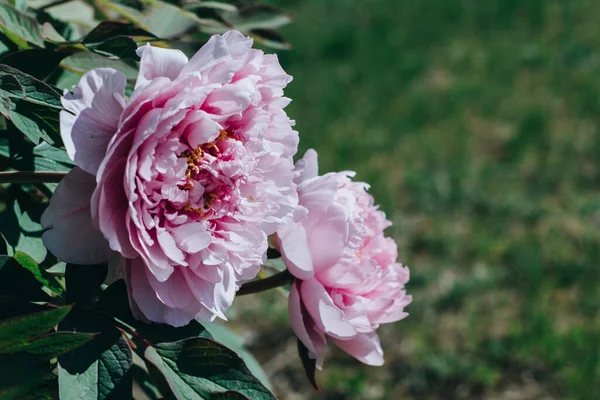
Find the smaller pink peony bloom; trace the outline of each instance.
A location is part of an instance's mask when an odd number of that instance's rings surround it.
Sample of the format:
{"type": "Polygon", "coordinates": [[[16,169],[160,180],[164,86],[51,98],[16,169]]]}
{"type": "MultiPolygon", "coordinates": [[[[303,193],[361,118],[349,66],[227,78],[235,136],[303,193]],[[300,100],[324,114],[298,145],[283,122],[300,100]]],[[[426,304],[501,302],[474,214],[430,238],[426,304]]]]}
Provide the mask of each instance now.
{"type": "Polygon", "coordinates": [[[374,203],[372,196],[366,192],[368,184],[350,181],[354,172],[329,173],[318,177],[317,152],[310,150],[296,164],[296,181],[298,185],[299,204],[294,213],[294,221],[284,225],[277,233],[278,244],[288,270],[296,277],[289,296],[289,313],[291,324],[296,334],[309,351],[309,357],[316,359],[317,367],[322,368],[327,336],[342,349],[364,363],[378,366],[384,363],[382,350],[376,330],[380,324],[398,321],[407,316],[404,308],[411,303],[412,297],[406,294],[405,285],[409,279],[409,269],[397,262],[397,245],[392,239],[384,236],[384,229],[392,225],[374,203]]]}
{"type": "Polygon", "coordinates": [[[71,92],[66,91],[61,101],[65,109],[60,115],[61,135],[68,153],[77,165],[58,186],[41,221],[47,230],[42,239],[48,249],[61,260],[82,264],[101,263],[118,254],[128,286],[132,308],[139,318],[181,326],[193,319],[207,321],[224,315],[241,283],[254,278],[265,259],[267,236],[274,233],[290,217],[297,204],[292,158],[297,149],[298,135],[283,109],[291,101],[283,96],[283,89],[291,79],[280,66],[277,57],[252,48],[252,40],[235,31],[215,35],[189,60],[181,51],[148,46],[139,47],[140,69],[132,96],[125,99],[126,78],[121,72],[107,68],[95,69],[85,74],[71,92]]]}

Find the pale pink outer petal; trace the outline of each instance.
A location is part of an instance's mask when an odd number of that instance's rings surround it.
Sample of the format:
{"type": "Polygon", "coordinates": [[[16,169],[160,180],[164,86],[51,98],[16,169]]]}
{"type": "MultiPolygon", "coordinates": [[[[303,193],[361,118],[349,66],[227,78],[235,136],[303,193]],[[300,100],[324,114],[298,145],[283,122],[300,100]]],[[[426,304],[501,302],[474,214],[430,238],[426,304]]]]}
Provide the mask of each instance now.
{"type": "Polygon", "coordinates": [[[341,205],[333,203],[321,217],[314,228],[307,230],[308,241],[313,261],[313,266],[316,273],[335,265],[340,259],[345,248],[348,248],[349,232],[348,222],[349,218],[347,210],[341,205]]]}
{"type": "Polygon", "coordinates": [[[295,173],[295,182],[299,184],[304,181],[318,176],[318,156],[317,152],[313,149],[308,149],[305,153],[303,157],[296,162],[294,171],[295,173]]]}
{"type": "Polygon", "coordinates": [[[137,308],[143,315],[147,319],[153,322],[166,323],[172,326],[177,327],[186,325],[194,318],[194,314],[182,308],[171,308],[172,305],[179,304],[188,305],[190,298],[186,293],[177,293],[178,288],[189,292],[189,288],[185,286],[181,287],[175,283],[174,285],[167,283],[158,283],[145,265],[142,259],[139,257],[128,262],[129,270],[127,274],[128,280],[128,287],[131,294],[130,301],[134,302],[132,309],[137,308]],[[150,279],[156,286],[151,285],[150,279]],[[159,286],[159,292],[155,289],[159,286]]]}
{"type": "Polygon", "coordinates": [[[337,180],[335,174],[330,173],[323,176],[316,177],[307,179],[298,185],[299,204],[303,207],[309,210],[309,222],[318,220],[335,200],[335,196],[339,185],[337,180]]]}
{"type": "Polygon", "coordinates": [[[72,93],[66,90],[61,100],[65,110],[60,112],[60,126],[61,136],[68,154],[73,161],[82,169],[90,174],[95,175],[103,159],[109,142],[117,130],[119,120],[125,104],[123,95],[126,83],[126,78],[122,73],[110,68],[99,68],[90,71],[83,75],[79,83],[72,88],[72,93]]]}
{"type": "Polygon", "coordinates": [[[227,57],[235,56],[239,58],[250,50],[252,45],[252,39],[247,38],[237,31],[230,31],[222,35],[213,35],[205,45],[191,58],[189,62],[182,70],[181,75],[197,71],[201,72],[212,67],[217,63],[221,61],[227,61],[227,57]]]}
{"type": "Polygon", "coordinates": [[[315,279],[309,279],[302,282],[300,288],[300,292],[304,305],[318,328],[334,338],[349,338],[355,336],[357,332],[350,322],[345,319],[342,311],[336,306],[323,285],[315,279]]]}
{"type": "Polygon", "coordinates": [[[279,248],[288,270],[298,279],[310,279],[314,274],[313,264],[308,244],[306,232],[300,223],[291,223],[281,228],[277,233],[277,237],[279,248]]]}
{"type": "Polygon", "coordinates": [[[333,339],[337,346],[363,363],[373,366],[380,366],[384,364],[383,353],[377,333],[373,332],[369,333],[362,333],[351,339],[345,340],[333,339]]]}
{"type": "Polygon", "coordinates": [[[75,166],[62,180],[55,191],[47,208],[41,218],[41,223],[44,228],[49,228],[42,237],[45,246],[59,259],[66,262],[78,264],[95,264],[105,262],[114,255],[102,233],[94,227],[90,211],[90,199],[96,184],[94,176],[87,173],[75,166]]]}
{"type": "Polygon", "coordinates": [[[317,360],[316,365],[318,369],[321,369],[323,364],[326,345],[326,340],[324,332],[320,332],[315,329],[316,327],[314,322],[308,313],[303,308],[302,301],[300,297],[299,287],[302,281],[295,281],[290,290],[289,296],[288,311],[291,325],[298,338],[307,348],[309,352],[309,357],[317,360]]]}
{"type": "Polygon", "coordinates": [[[135,88],[136,89],[146,86],[149,82],[158,77],[164,77],[168,78],[172,81],[178,77],[183,67],[187,64],[188,60],[184,53],[178,50],[161,48],[152,46],[149,43],[144,46],[139,47],[136,52],[141,58],[140,65],[140,69],[136,83],[135,88]]]}
{"type": "Polygon", "coordinates": [[[138,254],[132,246],[129,233],[127,229],[128,219],[127,212],[128,204],[123,192],[123,182],[122,177],[125,173],[126,159],[121,159],[113,164],[109,170],[105,171],[105,179],[99,183],[92,196],[92,202],[93,206],[92,215],[98,226],[108,240],[111,248],[128,258],[135,258],[138,254]]]}
{"type": "Polygon", "coordinates": [[[242,112],[260,95],[252,79],[246,78],[212,91],[207,97],[205,101],[205,107],[208,107],[212,113],[222,116],[231,116],[242,112]]]}

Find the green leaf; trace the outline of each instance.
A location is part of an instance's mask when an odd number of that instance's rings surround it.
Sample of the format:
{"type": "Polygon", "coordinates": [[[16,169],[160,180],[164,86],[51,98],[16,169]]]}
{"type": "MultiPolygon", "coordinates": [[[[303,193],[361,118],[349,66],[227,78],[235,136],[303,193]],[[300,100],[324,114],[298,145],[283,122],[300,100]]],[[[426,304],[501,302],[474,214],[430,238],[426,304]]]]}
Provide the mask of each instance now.
{"type": "Polygon", "coordinates": [[[52,135],[58,140],[59,135],[58,118],[58,110],[62,109],[60,101],[60,93],[50,86],[28,74],[6,65],[0,64],[0,111],[11,120],[18,129],[29,137],[33,143],[37,144],[42,139],[53,143],[52,135]]]}
{"type": "Polygon", "coordinates": [[[47,307],[39,304],[35,304],[26,299],[3,295],[0,295],[0,320],[8,319],[22,315],[41,311],[47,309],[47,307]]]}
{"type": "Polygon", "coordinates": [[[124,59],[140,60],[136,52],[138,46],[135,40],[130,37],[124,36],[118,36],[106,40],[106,41],[96,44],[90,44],[86,45],[87,48],[101,55],[110,57],[111,56],[124,59]]]}
{"type": "Polygon", "coordinates": [[[20,101],[22,102],[13,103],[9,112],[9,118],[16,128],[27,136],[33,143],[37,144],[41,139],[52,144],[59,140],[59,115],[58,110],[53,109],[43,106],[20,101]]]}
{"type": "Polygon", "coordinates": [[[23,353],[16,355],[0,355],[0,399],[5,400],[22,400],[37,399],[35,400],[57,398],[53,395],[56,391],[56,377],[52,374],[50,364],[46,361],[40,361],[38,357],[23,353]]]}
{"type": "Polygon", "coordinates": [[[27,7],[27,0],[11,0],[11,4],[19,11],[25,11],[25,10],[27,7]]]}
{"type": "Polygon", "coordinates": [[[55,277],[48,273],[43,269],[41,269],[37,263],[29,256],[22,252],[18,251],[14,254],[13,258],[16,262],[31,273],[36,280],[56,294],[62,297],[64,290],[62,287],[55,278],[55,277]]]}
{"type": "Polygon", "coordinates": [[[62,63],[67,70],[81,75],[93,68],[113,68],[124,73],[127,79],[134,82],[137,77],[138,72],[136,68],[134,68],[120,60],[113,60],[91,52],[80,52],[64,59],[62,63]]]}
{"type": "Polygon", "coordinates": [[[33,338],[46,334],[64,318],[71,310],[71,306],[66,306],[7,319],[0,321],[0,349],[6,348],[14,345],[26,343],[33,338]]]}
{"type": "Polygon", "coordinates": [[[245,32],[255,29],[277,29],[284,25],[288,24],[292,21],[291,17],[276,6],[265,4],[242,7],[239,12],[226,14],[225,17],[235,28],[245,32]]]}
{"type": "Polygon", "coordinates": [[[237,12],[237,8],[235,6],[227,5],[224,7],[216,6],[212,7],[208,4],[214,2],[204,2],[200,3],[192,3],[184,8],[194,13],[197,16],[202,30],[209,32],[221,32],[231,28],[231,24],[225,19],[224,14],[237,12]]]}
{"type": "Polygon", "coordinates": [[[24,268],[11,256],[1,255],[0,258],[0,295],[5,296],[16,297],[36,301],[48,301],[49,297],[42,289],[42,284],[28,271],[24,268]]]}
{"type": "Polygon", "coordinates": [[[0,64],[0,88],[2,97],[9,97],[15,99],[23,100],[32,103],[41,105],[52,108],[62,109],[60,98],[60,93],[49,85],[32,76],[7,65],[0,64]]]}
{"type": "Polygon", "coordinates": [[[74,310],[74,312],[59,325],[59,331],[86,332],[100,332],[93,339],[70,352],[59,357],[59,383],[61,400],[82,399],[98,400],[111,399],[117,400],[131,398],[132,382],[132,358],[131,349],[119,330],[115,326],[113,320],[103,315],[84,310],[74,310]]]}
{"type": "Polygon", "coordinates": [[[71,54],[84,46],[88,49],[103,56],[124,59],[140,60],[136,52],[138,46],[136,41],[149,40],[154,40],[158,38],[151,33],[138,27],[133,24],[114,21],[104,21],[99,24],[89,33],[78,41],[74,42],[60,41],[60,35],[53,31],[50,26],[45,25],[43,33],[48,40],[56,44],[61,45],[63,49],[72,48],[71,54]]]}
{"type": "Polygon", "coordinates": [[[67,40],[62,34],[57,31],[51,23],[45,22],[42,26],[41,35],[46,41],[57,44],[67,42],[67,40]]]}
{"type": "Polygon", "coordinates": [[[201,3],[195,4],[194,3],[194,7],[201,8],[208,8],[220,10],[225,11],[236,12],[238,8],[234,5],[215,1],[202,1],[201,3]]]}
{"type": "Polygon", "coordinates": [[[108,273],[108,264],[90,265],[86,265],[66,264],[65,280],[67,289],[67,299],[69,302],[84,303],[89,303],[97,294],[108,273]]]}
{"type": "Polygon", "coordinates": [[[198,18],[192,13],[170,4],[157,0],[153,0],[152,3],[145,12],[141,13],[133,8],[121,5],[112,8],[129,19],[137,20],[137,24],[158,37],[165,38],[177,37],[186,32],[196,27],[199,22],[198,18]]]}
{"type": "Polygon", "coordinates": [[[246,348],[244,339],[230,330],[221,323],[204,323],[206,328],[211,334],[215,340],[237,353],[244,361],[249,370],[268,388],[273,389],[267,375],[257,360],[246,348]]]}
{"type": "Polygon", "coordinates": [[[119,36],[139,37],[149,39],[156,39],[157,37],[151,33],[138,27],[133,24],[114,21],[103,21],[97,26],[81,40],[81,43],[88,45],[89,44],[97,44],[119,36]]]}
{"type": "MultiPolygon", "coordinates": [[[[0,137],[0,157],[4,157],[7,158],[11,157],[10,148],[10,142],[7,137],[0,137]]],[[[6,130],[4,129],[0,129],[1,130],[6,130]]]]}
{"type": "Polygon", "coordinates": [[[32,49],[9,53],[0,58],[0,63],[7,65],[39,79],[44,79],[54,71],[62,60],[72,54],[73,50],[65,48],[58,51],[47,49],[32,49]]]}
{"type": "Polygon", "coordinates": [[[42,242],[41,238],[43,230],[40,224],[32,220],[27,212],[21,212],[21,208],[17,200],[11,205],[7,205],[7,209],[0,215],[0,229],[10,247],[10,255],[17,251],[21,251],[32,257],[36,262],[40,263],[46,258],[47,251],[42,242]]]}
{"type": "Polygon", "coordinates": [[[0,349],[0,354],[11,354],[21,352],[42,356],[49,360],[66,353],[76,348],[93,339],[96,335],[92,333],[58,332],[54,332],[28,342],[20,343],[0,349]]]}
{"type": "Polygon", "coordinates": [[[9,4],[0,3],[0,28],[14,43],[23,48],[29,48],[27,42],[37,45],[39,47],[44,47],[44,42],[41,36],[40,27],[34,19],[20,12],[9,4]]]}
{"type": "Polygon", "coordinates": [[[11,347],[13,351],[7,352],[3,347],[1,353],[11,353],[6,355],[0,354],[0,399],[19,399],[17,400],[56,398],[56,378],[51,372],[52,368],[49,360],[59,353],[59,347],[55,341],[46,342],[45,338],[54,334],[52,328],[64,315],[64,310],[58,309],[51,309],[22,299],[6,297],[0,297],[0,333],[3,337],[3,343],[11,347]],[[42,341],[40,347],[35,346],[30,348],[31,352],[24,351],[28,345],[35,343],[38,339],[42,341]],[[49,331],[50,335],[42,335],[49,331]]]}
{"type": "Polygon", "coordinates": [[[32,152],[34,157],[33,161],[35,170],[38,171],[69,171],[75,166],[68,156],[65,150],[54,147],[47,142],[43,142],[34,147],[32,152]]]}
{"type": "Polygon", "coordinates": [[[124,6],[135,9],[137,11],[145,11],[152,2],[152,0],[110,0],[111,2],[112,3],[124,6]]]}
{"type": "Polygon", "coordinates": [[[285,40],[281,34],[276,31],[267,29],[254,29],[248,32],[250,36],[254,38],[257,42],[261,43],[269,47],[280,50],[287,50],[291,49],[291,45],[285,40]]]}
{"type": "Polygon", "coordinates": [[[210,338],[198,337],[171,343],[161,343],[153,347],[148,347],[145,352],[145,359],[158,369],[167,381],[177,399],[251,399],[258,400],[275,399],[274,395],[255,377],[251,373],[242,360],[236,353],[210,338]]]}

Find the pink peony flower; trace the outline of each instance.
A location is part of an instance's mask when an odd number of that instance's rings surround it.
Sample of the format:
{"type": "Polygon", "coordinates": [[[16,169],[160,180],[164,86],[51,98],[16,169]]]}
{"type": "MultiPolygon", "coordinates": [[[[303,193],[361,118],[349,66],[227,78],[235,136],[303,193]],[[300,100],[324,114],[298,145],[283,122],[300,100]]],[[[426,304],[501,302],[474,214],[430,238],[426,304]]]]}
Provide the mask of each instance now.
{"type": "Polygon", "coordinates": [[[288,269],[296,278],[289,295],[289,317],[296,335],[309,350],[309,357],[316,359],[317,368],[322,368],[327,336],[342,349],[364,363],[371,365],[380,365],[384,363],[382,350],[376,330],[380,324],[398,321],[408,315],[404,309],[413,299],[406,294],[405,285],[409,279],[409,269],[396,262],[398,245],[390,238],[385,238],[383,231],[391,224],[373,202],[373,197],[366,192],[368,184],[350,181],[354,172],[329,173],[318,177],[317,154],[311,149],[296,164],[296,181],[298,185],[299,205],[294,214],[294,220],[284,226],[276,233],[279,247],[288,269]]]}
{"type": "Polygon", "coordinates": [[[254,278],[265,259],[267,237],[289,218],[297,203],[292,157],[297,151],[298,136],[283,109],[291,101],[283,96],[283,89],[292,79],[282,69],[276,57],[251,48],[253,41],[234,30],[221,36],[215,35],[190,60],[180,51],[147,46],[137,49],[142,61],[132,97],[124,99],[126,76],[112,69],[96,69],[86,73],[70,94],[66,90],[62,102],[65,109],[60,115],[61,133],[68,153],[77,165],[59,185],[42,219],[42,224],[49,229],[43,236],[45,244],[61,260],[83,264],[103,263],[116,252],[122,257],[123,274],[127,281],[132,308],[140,317],[177,326],[183,325],[194,319],[205,321],[224,316],[241,282],[254,278]]]}

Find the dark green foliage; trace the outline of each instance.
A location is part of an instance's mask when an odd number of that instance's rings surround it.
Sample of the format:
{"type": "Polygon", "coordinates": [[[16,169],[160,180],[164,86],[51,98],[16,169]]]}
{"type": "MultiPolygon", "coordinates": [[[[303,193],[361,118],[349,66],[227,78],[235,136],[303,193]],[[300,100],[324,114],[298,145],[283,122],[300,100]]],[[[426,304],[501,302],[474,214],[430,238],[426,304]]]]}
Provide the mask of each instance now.
{"type": "Polygon", "coordinates": [[[59,331],[74,332],[98,332],[92,340],[80,347],[59,357],[59,376],[61,391],[61,399],[78,399],[85,394],[84,399],[125,399],[131,397],[132,383],[132,354],[129,345],[110,317],[81,310],[76,310],[58,326],[59,331]]]}
{"type": "Polygon", "coordinates": [[[36,78],[42,80],[49,76],[58,66],[62,60],[74,52],[69,49],[62,49],[62,51],[58,51],[47,49],[31,49],[7,53],[0,58],[0,63],[11,67],[36,78]]]}
{"type": "Polygon", "coordinates": [[[65,281],[67,289],[67,301],[82,304],[92,302],[97,296],[101,285],[107,277],[108,267],[106,264],[102,265],[86,265],[66,264],[65,281]]]}
{"type": "Polygon", "coordinates": [[[17,251],[22,251],[29,255],[37,262],[41,262],[47,257],[47,252],[41,241],[43,230],[36,215],[21,211],[24,208],[33,209],[28,207],[22,207],[21,204],[29,205],[28,200],[23,192],[19,190],[10,192],[16,197],[11,202],[7,201],[5,210],[0,215],[0,230],[7,244],[7,254],[13,254],[17,251]]]}
{"type": "Polygon", "coordinates": [[[256,400],[269,399],[275,399],[271,392],[254,377],[237,354],[210,338],[198,337],[171,343],[162,343],[146,349],[144,355],[147,361],[153,364],[165,377],[172,389],[177,399],[252,399],[256,400]]]}
{"type": "Polygon", "coordinates": [[[21,316],[5,319],[0,322],[0,348],[5,350],[20,344],[24,341],[44,335],[47,333],[67,315],[71,309],[69,306],[62,307],[28,314],[21,316]]]}
{"type": "Polygon", "coordinates": [[[22,48],[28,48],[30,43],[42,48],[44,44],[39,26],[36,20],[27,15],[17,10],[9,4],[1,3],[0,6],[0,29],[13,41],[22,48]]]}
{"type": "Polygon", "coordinates": [[[143,29],[137,27],[133,24],[114,21],[103,21],[84,37],[80,42],[87,45],[101,43],[113,38],[122,36],[127,37],[133,37],[147,39],[158,39],[154,35],[143,29]]]}

